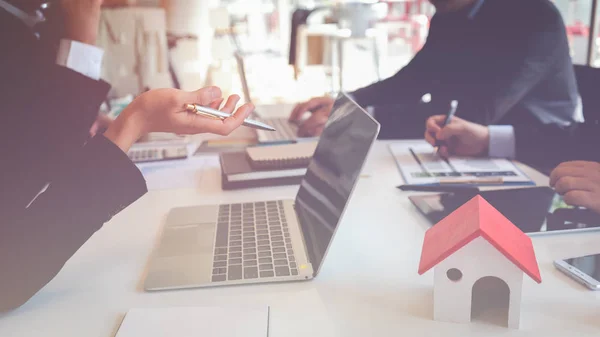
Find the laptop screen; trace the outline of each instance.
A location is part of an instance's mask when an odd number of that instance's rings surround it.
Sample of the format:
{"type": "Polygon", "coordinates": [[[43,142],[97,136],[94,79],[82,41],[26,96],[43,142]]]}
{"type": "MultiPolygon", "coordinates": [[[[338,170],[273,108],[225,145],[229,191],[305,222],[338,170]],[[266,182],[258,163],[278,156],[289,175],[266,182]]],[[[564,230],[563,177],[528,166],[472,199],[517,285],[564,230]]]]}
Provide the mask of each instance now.
{"type": "Polygon", "coordinates": [[[296,211],[300,221],[309,257],[315,271],[319,270],[323,259],[358,179],[369,151],[379,132],[379,124],[373,119],[359,106],[345,95],[341,95],[336,101],[328,122],[322,134],[304,179],[301,184],[296,200],[296,211]]]}

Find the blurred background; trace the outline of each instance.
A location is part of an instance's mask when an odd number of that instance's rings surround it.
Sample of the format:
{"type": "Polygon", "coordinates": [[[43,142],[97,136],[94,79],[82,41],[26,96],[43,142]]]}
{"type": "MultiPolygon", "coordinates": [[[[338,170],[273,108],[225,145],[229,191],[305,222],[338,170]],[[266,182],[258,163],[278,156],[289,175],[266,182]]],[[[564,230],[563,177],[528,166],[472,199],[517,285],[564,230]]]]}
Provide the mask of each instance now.
{"type": "MultiPolygon", "coordinates": [[[[427,36],[429,21],[434,13],[433,7],[425,0],[351,1],[287,0],[107,0],[103,11],[98,44],[106,51],[103,77],[114,86],[110,98],[118,99],[139,93],[151,88],[172,86],[190,90],[209,85],[219,85],[225,93],[236,93],[257,104],[273,104],[292,103],[311,97],[344,90],[349,91],[390,76],[404,66],[423,45],[427,36]]],[[[568,34],[574,63],[600,67],[600,38],[597,0],[553,0],[563,16],[568,34]]]]}

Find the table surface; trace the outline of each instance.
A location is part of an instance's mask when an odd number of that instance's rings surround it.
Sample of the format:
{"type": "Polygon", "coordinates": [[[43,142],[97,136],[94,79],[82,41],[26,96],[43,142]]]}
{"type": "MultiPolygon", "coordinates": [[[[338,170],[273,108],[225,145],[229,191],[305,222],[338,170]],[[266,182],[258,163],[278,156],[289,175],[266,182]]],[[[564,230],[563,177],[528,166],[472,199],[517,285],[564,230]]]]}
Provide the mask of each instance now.
{"type": "MultiPolygon", "coordinates": [[[[418,276],[417,271],[422,241],[428,224],[407,199],[410,192],[401,192],[394,187],[403,182],[385,142],[378,142],[374,148],[320,273],[314,280],[303,282],[147,293],[142,288],[146,267],[167,212],[172,207],[189,205],[294,198],[298,187],[282,187],[224,192],[220,190],[220,174],[217,162],[205,166],[200,185],[190,189],[152,191],[122,212],[93,236],[68,262],[58,276],[28,303],[16,311],[0,316],[0,336],[99,337],[113,337],[128,308],[140,307],[247,305],[271,305],[270,336],[563,336],[598,336],[600,332],[600,292],[589,291],[557,271],[551,263],[556,259],[600,252],[600,232],[537,237],[533,239],[543,278],[541,286],[526,277],[523,290],[521,330],[512,330],[485,322],[464,325],[432,321],[433,272],[418,276]]],[[[547,185],[547,178],[531,169],[523,168],[539,185],[547,185]]]]}

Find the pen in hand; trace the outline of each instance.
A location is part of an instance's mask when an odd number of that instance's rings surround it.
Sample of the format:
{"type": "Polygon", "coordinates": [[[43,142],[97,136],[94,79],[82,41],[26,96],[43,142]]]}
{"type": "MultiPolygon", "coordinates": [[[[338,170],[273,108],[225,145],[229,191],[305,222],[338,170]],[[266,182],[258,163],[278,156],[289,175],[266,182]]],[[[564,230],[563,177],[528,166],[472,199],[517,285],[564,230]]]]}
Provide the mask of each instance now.
{"type": "MultiPolygon", "coordinates": [[[[220,119],[222,120],[231,117],[232,115],[218,110],[196,104],[186,104],[185,109],[186,111],[207,117],[211,118],[220,119]]],[[[249,119],[245,119],[242,125],[256,129],[264,130],[269,131],[276,131],[276,129],[264,123],[255,120],[249,119]]]]}
{"type": "MultiPolygon", "coordinates": [[[[454,116],[456,112],[458,105],[458,101],[456,100],[452,100],[450,105],[450,109],[447,114],[444,123],[441,128],[443,128],[449,124],[454,116]]],[[[438,154],[440,148],[443,144],[444,143],[436,139],[435,148],[435,153],[438,154]]]]}

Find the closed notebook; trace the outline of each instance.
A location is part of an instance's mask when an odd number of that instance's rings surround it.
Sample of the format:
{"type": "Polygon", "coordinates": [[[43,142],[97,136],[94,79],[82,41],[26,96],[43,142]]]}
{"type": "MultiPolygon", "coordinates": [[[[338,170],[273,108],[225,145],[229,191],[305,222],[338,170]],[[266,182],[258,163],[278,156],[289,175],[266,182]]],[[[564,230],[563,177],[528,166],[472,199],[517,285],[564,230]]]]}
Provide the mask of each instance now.
{"type": "Polygon", "coordinates": [[[247,148],[246,151],[250,164],[254,169],[263,170],[270,170],[294,168],[306,168],[308,165],[315,151],[318,142],[299,142],[301,143],[271,146],[264,146],[247,148]]]}
{"type": "Polygon", "coordinates": [[[283,169],[261,170],[253,168],[246,152],[238,152],[224,153],[220,154],[220,159],[222,174],[222,188],[226,190],[259,187],[277,186],[286,185],[295,185],[300,183],[307,171],[306,167],[283,169]]]}

